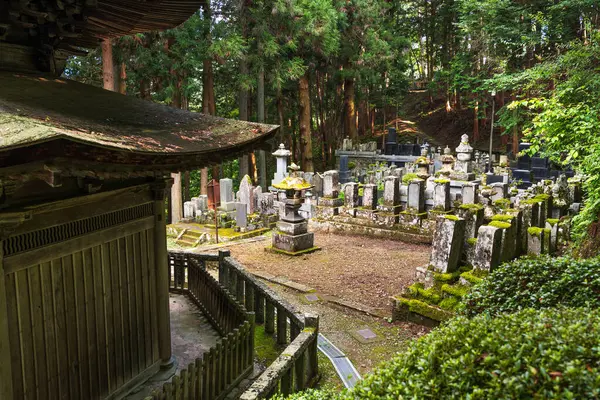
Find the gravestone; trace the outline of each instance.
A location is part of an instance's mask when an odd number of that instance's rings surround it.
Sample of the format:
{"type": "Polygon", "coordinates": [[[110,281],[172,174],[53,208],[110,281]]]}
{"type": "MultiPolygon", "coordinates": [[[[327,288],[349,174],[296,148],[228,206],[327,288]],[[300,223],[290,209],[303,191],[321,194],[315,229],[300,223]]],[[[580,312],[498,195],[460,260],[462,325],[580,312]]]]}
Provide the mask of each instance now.
{"type": "Polygon", "coordinates": [[[368,184],[363,187],[363,195],[362,200],[363,208],[369,210],[374,210],[377,208],[378,200],[377,185],[368,184]]]}
{"type": "Polygon", "coordinates": [[[254,198],[253,200],[254,192],[254,187],[252,186],[250,177],[246,174],[242,179],[240,184],[239,197],[239,202],[246,204],[247,208],[247,213],[251,215],[254,211],[254,198]]]}
{"type": "Polygon", "coordinates": [[[233,196],[233,183],[231,179],[227,178],[224,178],[219,180],[220,188],[220,199],[221,203],[225,203],[234,201],[233,196]]]}
{"type": "Polygon", "coordinates": [[[246,204],[242,203],[235,203],[235,217],[236,225],[241,228],[246,228],[247,226],[247,208],[246,204]]]}
{"type": "Polygon", "coordinates": [[[320,173],[316,173],[313,177],[313,183],[314,187],[312,191],[314,196],[319,197],[323,196],[323,177],[320,173]]]}
{"type": "Polygon", "coordinates": [[[339,174],[337,170],[328,170],[323,175],[323,197],[332,198],[337,198],[339,193],[339,174]]]}
{"type": "Polygon", "coordinates": [[[388,176],[384,179],[384,182],[383,205],[387,207],[396,207],[400,205],[400,179],[396,176],[392,175],[388,176]]]}
{"type": "Polygon", "coordinates": [[[345,205],[347,209],[353,209],[359,206],[359,202],[358,189],[358,184],[354,182],[351,182],[344,184],[343,189],[344,193],[345,205]]]}
{"type": "Polygon", "coordinates": [[[348,165],[349,163],[348,156],[346,155],[341,155],[339,159],[340,166],[339,173],[339,182],[343,184],[344,183],[349,182],[351,177],[351,172],[348,165]]]}
{"type": "Polygon", "coordinates": [[[425,206],[425,181],[418,179],[413,179],[408,185],[408,197],[407,208],[416,213],[420,213],[424,212],[425,206]]]}
{"type": "Polygon", "coordinates": [[[284,144],[280,144],[278,150],[272,153],[276,158],[276,171],[274,175],[274,179],[271,181],[271,185],[279,184],[287,175],[287,163],[288,159],[291,154],[290,150],[286,150],[284,144]]]}
{"type": "Polygon", "coordinates": [[[450,197],[450,182],[446,180],[438,180],[436,183],[434,180],[433,197],[433,209],[440,211],[446,211],[450,210],[451,206],[450,197]]]}
{"type": "Polygon", "coordinates": [[[495,227],[487,225],[484,225],[479,228],[473,263],[474,268],[490,272],[496,268],[499,264],[501,252],[502,236],[501,230],[495,227]]]}
{"type": "Polygon", "coordinates": [[[436,227],[432,242],[432,250],[430,263],[437,272],[442,273],[450,273],[457,270],[462,252],[463,243],[465,232],[465,220],[455,217],[451,219],[446,217],[439,217],[436,223],[436,227]]]}
{"type": "Polygon", "coordinates": [[[479,183],[465,183],[462,188],[462,204],[479,204],[479,183]]]}
{"type": "Polygon", "coordinates": [[[194,203],[190,201],[186,201],[188,202],[184,202],[184,218],[189,219],[194,218],[195,216],[195,210],[194,203]]]}

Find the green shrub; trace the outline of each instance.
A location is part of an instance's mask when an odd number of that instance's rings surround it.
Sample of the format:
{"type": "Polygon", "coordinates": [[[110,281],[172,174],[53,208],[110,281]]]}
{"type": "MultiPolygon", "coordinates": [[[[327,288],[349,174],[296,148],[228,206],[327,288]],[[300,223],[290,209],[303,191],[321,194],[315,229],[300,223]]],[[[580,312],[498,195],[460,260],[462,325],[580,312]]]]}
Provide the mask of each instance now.
{"type": "Polygon", "coordinates": [[[468,315],[473,315],[485,312],[495,315],[504,312],[513,312],[526,308],[547,308],[562,305],[572,307],[586,306],[593,307],[600,307],[600,258],[582,259],[575,259],[568,257],[554,258],[546,255],[534,258],[521,258],[502,265],[496,269],[481,283],[473,287],[469,293],[462,299],[466,306],[464,312],[468,315]]]}
{"type": "Polygon", "coordinates": [[[364,399],[551,399],[599,398],[600,394],[600,346],[600,311],[587,309],[550,309],[541,311],[528,309],[514,314],[505,314],[495,318],[485,315],[480,315],[474,318],[458,317],[411,344],[407,351],[396,356],[359,382],[354,389],[344,391],[334,396],[329,392],[299,393],[291,398],[308,400],[325,399],[355,400],[364,399]]]}

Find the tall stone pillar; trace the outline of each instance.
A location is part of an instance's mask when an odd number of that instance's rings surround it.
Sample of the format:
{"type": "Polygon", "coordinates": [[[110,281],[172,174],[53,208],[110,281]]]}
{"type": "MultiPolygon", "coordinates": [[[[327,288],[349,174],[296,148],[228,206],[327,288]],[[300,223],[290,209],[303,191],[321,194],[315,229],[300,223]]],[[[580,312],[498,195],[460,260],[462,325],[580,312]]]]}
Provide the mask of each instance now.
{"type": "Polygon", "coordinates": [[[154,215],[155,219],[154,232],[154,242],[156,281],[157,311],[158,339],[159,355],[161,359],[161,369],[166,370],[171,370],[175,363],[172,356],[170,318],[169,301],[169,285],[168,262],[165,215],[165,199],[173,182],[172,178],[155,182],[152,188],[154,196],[154,215]]]}

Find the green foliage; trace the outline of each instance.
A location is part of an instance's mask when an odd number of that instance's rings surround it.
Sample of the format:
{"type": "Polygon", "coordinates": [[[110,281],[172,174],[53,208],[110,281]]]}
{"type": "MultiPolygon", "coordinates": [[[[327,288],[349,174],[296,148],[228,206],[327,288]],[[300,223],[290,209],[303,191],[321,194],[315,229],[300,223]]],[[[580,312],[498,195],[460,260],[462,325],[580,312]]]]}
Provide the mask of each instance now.
{"type": "Polygon", "coordinates": [[[442,300],[439,305],[440,307],[441,308],[447,311],[451,311],[451,312],[455,311],[457,307],[460,303],[457,297],[450,297],[442,300]]]}
{"type": "Polygon", "coordinates": [[[398,355],[359,382],[355,388],[338,394],[327,392],[311,392],[292,395],[290,399],[316,400],[329,399],[351,400],[362,399],[431,399],[464,398],[491,399],[544,398],[562,399],[593,398],[600,396],[600,354],[597,350],[600,346],[600,312],[596,309],[553,309],[540,311],[530,309],[494,318],[484,315],[473,318],[458,317],[411,344],[407,351],[398,355]]]}
{"type": "Polygon", "coordinates": [[[481,313],[487,313],[495,315],[505,312],[513,312],[526,308],[534,308],[539,309],[560,306],[576,307],[585,306],[595,308],[600,307],[600,258],[595,258],[578,260],[568,257],[555,258],[550,256],[542,256],[534,258],[522,258],[502,265],[496,269],[480,284],[475,286],[463,300],[466,306],[465,311],[466,315],[473,315],[481,313]]]}
{"type": "Polygon", "coordinates": [[[510,206],[510,199],[506,199],[502,198],[504,199],[498,199],[494,201],[494,205],[501,208],[509,208],[510,206]]]}

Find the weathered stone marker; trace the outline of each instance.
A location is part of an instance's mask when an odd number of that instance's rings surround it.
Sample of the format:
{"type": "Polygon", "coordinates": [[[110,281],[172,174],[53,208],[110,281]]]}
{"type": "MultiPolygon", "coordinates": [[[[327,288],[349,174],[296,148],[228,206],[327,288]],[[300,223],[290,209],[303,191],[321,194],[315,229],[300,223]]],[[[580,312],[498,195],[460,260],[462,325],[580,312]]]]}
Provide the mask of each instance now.
{"type": "Polygon", "coordinates": [[[502,234],[501,230],[492,226],[486,225],[480,227],[478,232],[477,241],[473,263],[473,266],[478,269],[487,271],[491,271],[499,265],[502,240],[502,234]]]}
{"type": "Polygon", "coordinates": [[[368,184],[363,187],[363,208],[367,210],[375,210],[377,207],[378,200],[377,185],[368,184]]]}
{"type": "Polygon", "coordinates": [[[453,272],[457,270],[462,252],[463,243],[465,231],[465,220],[459,218],[454,216],[446,216],[438,218],[432,244],[432,251],[430,263],[437,272],[444,273],[453,272]]]}

